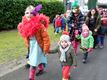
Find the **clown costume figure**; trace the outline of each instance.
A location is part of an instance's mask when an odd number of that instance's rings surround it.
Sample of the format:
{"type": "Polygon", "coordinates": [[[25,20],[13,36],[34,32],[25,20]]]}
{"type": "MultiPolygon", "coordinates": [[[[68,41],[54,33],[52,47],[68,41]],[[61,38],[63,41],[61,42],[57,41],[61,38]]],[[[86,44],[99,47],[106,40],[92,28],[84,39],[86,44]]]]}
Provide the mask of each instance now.
{"type": "Polygon", "coordinates": [[[48,53],[50,45],[50,39],[48,34],[47,31],[48,26],[49,22],[49,18],[43,14],[39,14],[38,12],[42,7],[42,5],[38,5],[35,7],[34,7],[30,5],[30,6],[27,7],[25,11],[25,15],[22,17],[22,21],[18,24],[18,31],[22,38],[24,39],[26,47],[28,48],[29,46],[29,58],[28,56],[30,66],[29,71],[29,80],[36,80],[34,79],[35,75],[35,71],[39,70],[38,71],[37,74],[39,74],[43,73],[45,65],[47,64],[47,59],[46,54],[48,53]]]}
{"type": "Polygon", "coordinates": [[[69,35],[65,34],[62,34],[61,38],[60,36],[60,41],[59,41],[57,46],[52,50],[51,50],[48,52],[53,54],[58,52],[59,56],[59,58],[62,68],[62,80],[70,80],[70,70],[72,67],[73,66],[77,67],[75,66],[77,66],[76,57],[76,56],[73,52],[73,50],[71,46],[70,39],[69,35]]]}
{"type": "Polygon", "coordinates": [[[88,53],[92,51],[93,49],[94,40],[92,34],[92,32],[91,32],[86,24],[83,24],[82,27],[82,32],[80,36],[78,33],[78,31],[76,32],[75,33],[77,39],[81,39],[81,47],[80,47],[83,51],[84,53],[83,56],[84,54],[83,59],[83,63],[86,63],[88,57],[88,53]]]}

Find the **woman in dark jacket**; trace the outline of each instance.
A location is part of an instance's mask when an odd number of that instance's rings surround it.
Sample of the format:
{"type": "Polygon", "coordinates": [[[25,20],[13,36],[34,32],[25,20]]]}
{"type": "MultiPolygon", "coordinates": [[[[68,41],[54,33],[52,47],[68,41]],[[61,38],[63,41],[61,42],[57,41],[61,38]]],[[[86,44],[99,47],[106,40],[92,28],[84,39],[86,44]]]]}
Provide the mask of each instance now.
{"type": "Polygon", "coordinates": [[[85,21],[91,31],[92,31],[94,39],[94,48],[97,48],[98,46],[98,33],[100,29],[101,23],[101,18],[96,8],[95,9],[91,9],[88,14],[87,13],[86,20],[85,21]]]}

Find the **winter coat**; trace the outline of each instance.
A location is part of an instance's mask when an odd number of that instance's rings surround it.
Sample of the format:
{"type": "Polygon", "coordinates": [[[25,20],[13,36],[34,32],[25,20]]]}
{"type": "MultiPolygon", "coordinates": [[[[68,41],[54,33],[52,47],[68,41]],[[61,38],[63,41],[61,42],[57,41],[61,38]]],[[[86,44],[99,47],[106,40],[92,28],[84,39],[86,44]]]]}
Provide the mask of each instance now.
{"type": "Polygon", "coordinates": [[[99,35],[103,35],[107,34],[107,17],[103,17],[105,18],[101,18],[101,25],[99,33],[99,35]]]}
{"type": "Polygon", "coordinates": [[[105,18],[101,18],[101,22],[102,26],[107,26],[107,17],[103,17],[105,18]]]}
{"type": "Polygon", "coordinates": [[[55,20],[55,27],[61,27],[61,21],[60,17],[57,17],[55,20]]]}
{"type": "Polygon", "coordinates": [[[66,25],[66,20],[63,18],[61,18],[61,26],[65,27],[66,25]]]}
{"type": "Polygon", "coordinates": [[[82,25],[84,22],[84,15],[80,12],[77,16],[76,18],[74,15],[76,13],[71,12],[71,13],[68,19],[68,23],[69,25],[74,24],[74,26],[77,30],[81,30],[82,26],[82,25]]]}
{"type": "MultiPolygon", "coordinates": [[[[61,65],[64,66],[68,66],[77,65],[76,57],[74,53],[73,52],[73,48],[72,50],[71,45],[68,50],[67,50],[65,54],[66,54],[66,62],[61,62],[61,65]]],[[[53,54],[58,52],[59,56],[60,59],[61,53],[61,52],[58,45],[55,45],[57,46],[53,49],[48,52],[52,54],[53,54]]]]}
{"type": "MultiPolygon", "coordinates": [[[[42,28],[41,26],[40,29],[36,32],[34,36],[35,36],[40,47],[44,53],[48,53],[50,46],[50,39],[46,29],[42,24],[42,28]]],[[[24,38],[25,44],[28,45],[29,45],[28,42],[29,44],[29,39],[28,38],[24,38]]]]}
{"type": "Polygon", "coordinates": [[[81,47],[85,49],[93,48],[94,43],[94,39],[92,35],[92,32],[90,30],[89,35],[89,36],[85,38],[81,35],[83,34],[79,35],[76,36],[77,39],[81,39],[81,47]]]}
{"type": "Polygon", "coordinates": [[[89,30],[91,30],[93,34],[93,35],[97,35],[100,31],[101,23],[101,18],[99,14],[96,18],[93,18],[93,19],[87,16],[86,15],[86,20],[85,21],[88,26],[89,30]],[[96,32],[93,30],[97,29],[99,31],[96,32]]]}

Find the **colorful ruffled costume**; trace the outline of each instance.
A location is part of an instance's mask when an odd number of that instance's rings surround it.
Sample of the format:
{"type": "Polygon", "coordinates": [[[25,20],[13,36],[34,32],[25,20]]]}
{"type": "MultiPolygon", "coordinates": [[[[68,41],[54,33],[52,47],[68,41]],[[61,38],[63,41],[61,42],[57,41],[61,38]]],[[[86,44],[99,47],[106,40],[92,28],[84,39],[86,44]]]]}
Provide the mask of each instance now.
{"type": "Polygon", "coordinates": [[[31,18],[32,19],[28,21],[25,16],[22,17],[22,21],[23,22],[19,23],[18,28],[19,33],[23,38],[27,37],[31,36],[30,37],[34,36],[35,32],[37,32],[43,24],[45,28],[48,28],[49,20],[49,18],[42,14],[37,14],[37,15],[31,18]],[[44,22],[44,24],[41,23],[44,22]]]}
{"type": "MultiPolygon", "coordinates": [[[[29,64],[33,67],[37,68],[40,64],[41,67],[41,64],[47,64],[47,56],[46,58],[45,54],[48,53],[50,46],[50,39],[48,34],[47,31],[48,26],[49,22],[49,18],[43,14],[37,14],[34,16],[30,18],[32,19],[28,20],[27,20],[25,16],[22,17],[22,21],[23,22],[19,23],[18,28],[19,33],[24,40],[26,44],[27,47],[29,47],[29,64]]],[[[30,68],[29,73],[29,80],[34,80],[35,70],[34,68],[30,68]]]]}

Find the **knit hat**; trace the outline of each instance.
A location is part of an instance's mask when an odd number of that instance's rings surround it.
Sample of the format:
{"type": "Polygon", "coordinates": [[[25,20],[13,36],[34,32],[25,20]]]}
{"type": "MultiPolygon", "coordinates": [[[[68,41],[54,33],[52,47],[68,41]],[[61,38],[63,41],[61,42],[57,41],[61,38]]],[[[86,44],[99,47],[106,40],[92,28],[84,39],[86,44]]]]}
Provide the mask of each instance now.
{"type": "Polygon", "coordinates": [[[72,8],[76,8],[79,7],[78,2],[79,1],[74,1],[71,5],[72,8]]]}
{"type": "Polygon", "coordinates": [[[68,41],[66,42],[70,41],[70,39],[69,35],[63,34],[65,35],[63,35],[60,37],[60,41],[68,41]]]}
{"type": "Polygon", "coordinates": [[[85,24],[83,24],[82,27],[82,36],[85,38],[89,36],[89,29],[87,25],[85,24]]]}
{"type": "Polygon", "coordinates": [[[62,35],[66,34],[64,35],[68,35],[70,34],[66,31],[64,31],[63,30],[62,35]]]}
{"type": "Polygon", "coordinates": [[[89,30],[88,26],[85,24],[82,25],[82,30],[89,30]]]}

